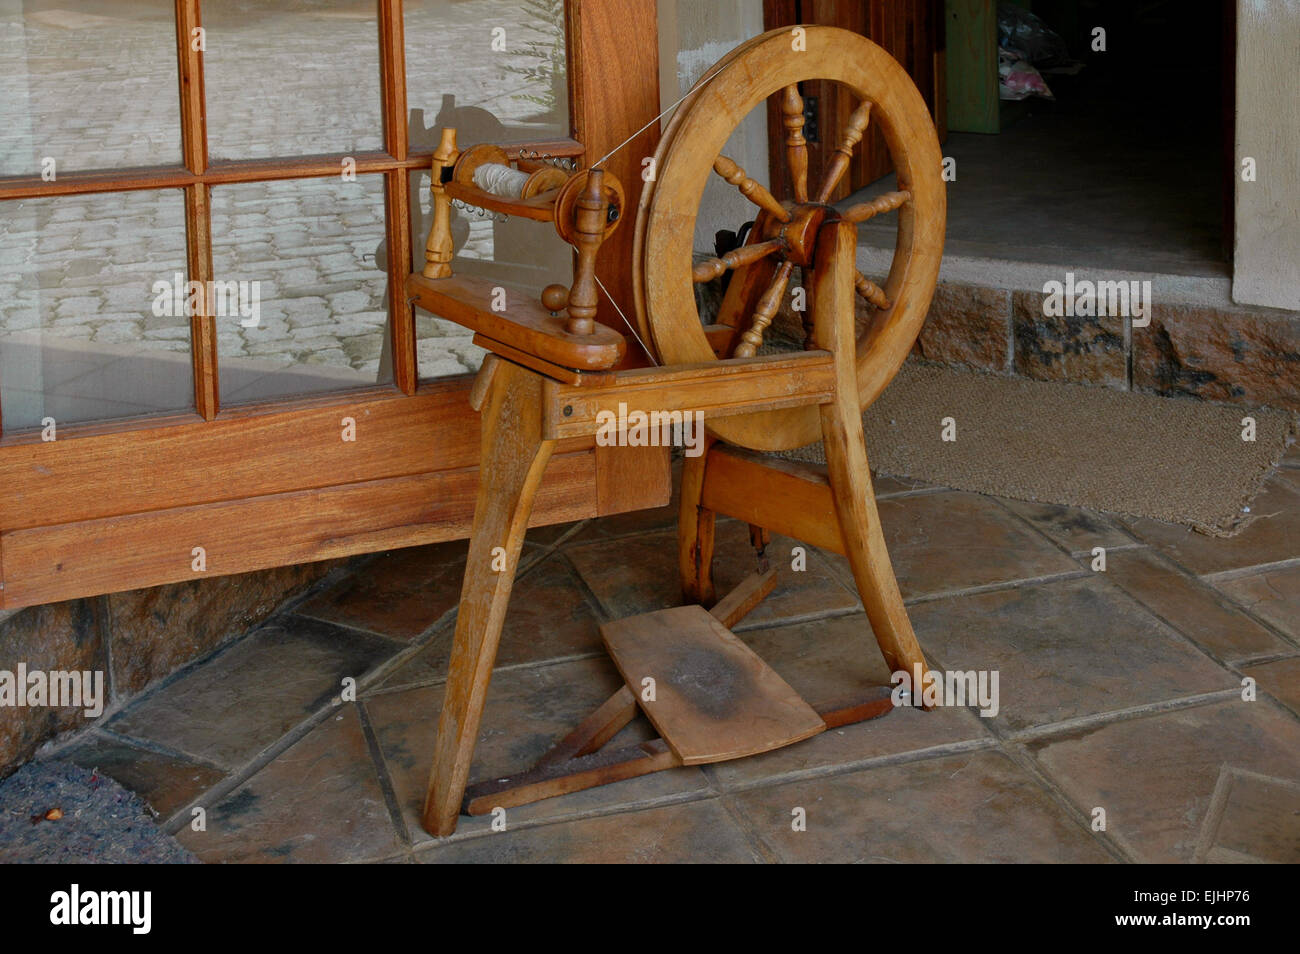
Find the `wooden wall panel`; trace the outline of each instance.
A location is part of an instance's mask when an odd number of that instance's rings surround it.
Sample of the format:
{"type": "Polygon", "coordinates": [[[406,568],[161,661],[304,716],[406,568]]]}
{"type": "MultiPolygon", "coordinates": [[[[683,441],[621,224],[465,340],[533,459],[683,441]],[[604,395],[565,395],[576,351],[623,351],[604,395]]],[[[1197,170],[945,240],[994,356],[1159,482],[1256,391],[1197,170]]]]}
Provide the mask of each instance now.
{"type": "MultiPolygon", "coordinates": [[[[1,607],[8,608],[220,575],[468,537],[477,487],[477,467],[209,504],[1,533],[5,585],[1,607]],[[203,547],[206,570],[193,570],[194,547],[203,547]]],[[[596,516],[594,450],[554,456],[541,485],[530,526],[571,521],[596,516]]]]}

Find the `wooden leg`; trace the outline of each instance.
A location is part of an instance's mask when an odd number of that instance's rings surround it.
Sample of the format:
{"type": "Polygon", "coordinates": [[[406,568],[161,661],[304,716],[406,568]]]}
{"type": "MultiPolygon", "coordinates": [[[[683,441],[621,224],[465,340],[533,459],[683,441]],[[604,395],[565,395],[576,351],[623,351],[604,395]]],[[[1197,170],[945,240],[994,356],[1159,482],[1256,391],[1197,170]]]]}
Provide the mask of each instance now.
{"type": "Polygon", "coordinates": [[[835,354],[837,381],[835,400],[821,407],[821,423],[830,485],[845,549],[862,601],[881,651],[892,671],[905,671],[912,675],[917,664],[923,675],[929,671],[912,629],[891,564],[879,520],[866,453],[856,381],[854,317],[856,230],[845,223],[823,229],[818,239],[813,318],[819,347],[835,354]]]}
{"type": "Polygon", "coordinates": [[[423,816],[425,828],[436,837],[451,834],[455,829],[518,560],[536,490],[556,442],[541,439],[541,377],[507,361],[495,362],[482,413],[481,460],[476,507],[443,705],[439,720],[434,760],[423,816]]]}
{"type": "Polygon", "coordinates": [[[678,526],[679,566],[685,602],[709,606],[715,601],[716,595],[711,571],[714,545],[715,514],[701,505],[708,459],[714,440],[707,437],[703,453],[694,457],[685,457],[682,471],[678,526]]]}

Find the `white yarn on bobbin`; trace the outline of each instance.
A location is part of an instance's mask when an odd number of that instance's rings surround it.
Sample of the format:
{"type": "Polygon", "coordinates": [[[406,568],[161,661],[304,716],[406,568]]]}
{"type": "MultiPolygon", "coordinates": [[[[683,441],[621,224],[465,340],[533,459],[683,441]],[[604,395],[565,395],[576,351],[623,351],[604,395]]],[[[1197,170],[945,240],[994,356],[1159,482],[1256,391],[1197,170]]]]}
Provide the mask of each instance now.
{"type": "Polygon", "coordinates": [[[500,163],[485,163],[474,168],[473,178],[474,184],[484,191],[497,196],[508,198],[520,198],[530,174],[500,163]]]}

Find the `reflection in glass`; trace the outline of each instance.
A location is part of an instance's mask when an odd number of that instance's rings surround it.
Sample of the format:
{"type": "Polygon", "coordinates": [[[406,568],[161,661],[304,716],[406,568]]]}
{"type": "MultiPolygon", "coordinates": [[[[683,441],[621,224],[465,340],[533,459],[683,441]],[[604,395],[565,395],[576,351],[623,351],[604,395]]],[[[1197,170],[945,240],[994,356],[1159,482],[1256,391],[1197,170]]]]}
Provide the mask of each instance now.
{"type": "Polygon", "coordinates": [[[377,0],[204,0],[202,11],[206,32],[205,74],[209,148],[213,158],[236,159],[368,151],[382,149],[377,12],[377,0]]]}
{"type": "Polygon", "coordinates": [[[133,0],[129,3],[105,3],[98,0],[60,0],[56,3],[33,0],[5,0],[0,3],[0,175],[60,174],[77,170],[180,163],[180,138],[177,61],[173,0],[133,0]]]}
{"type": "Polygon", "coordinates": [[[482,142],[496,143],[561,138],[570,135],[565,66],[564,0],[406,0],[405,27],[408,106],[411,110],[410,150],[431,151],[436,148],[439,128],[455,125],[462,148],[482,142]]]}
{"type": "Polygon", "coordinates": [[[193,407],[189,320],[183,305],[186,280],[184,204],[180,190],[96,194],[0,202],[0,414],[6,432],[42,426],[43,418],[53,418],[57,425],[169,412],[193,407]]]}
{"type": "Polygon", "coordinates": [[[291,395],[392,382],[389,344],[384,212],[382,175],[362,175],[350,182],[337,177],[238,184],[214,187],[212,193],[214,278],[256,294],[256,318],[232,307],[216,319],[222,405],[238,404],[291,395]]]}

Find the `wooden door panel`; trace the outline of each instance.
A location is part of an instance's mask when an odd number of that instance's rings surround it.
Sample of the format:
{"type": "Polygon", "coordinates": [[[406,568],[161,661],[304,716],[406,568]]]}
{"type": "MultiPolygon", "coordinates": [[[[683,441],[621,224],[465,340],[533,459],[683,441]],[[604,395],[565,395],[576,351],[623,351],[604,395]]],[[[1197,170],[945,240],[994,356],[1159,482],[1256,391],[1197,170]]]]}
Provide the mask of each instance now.
{"type": "MultiPolygon", "coordinates": [[[[864,35],[887,50],[903,65],[930,108],[942,133],[944,127],[942,102],[937,93],[943,89],[943,39],[942,0],[856,0],[764,0],[765,26],[773,28],[801,23],[834,26],[864,35]]],[[[809,182],[819,182],[857,101],[835,84],[814,82],[803,84],[804,100],[817,99],[817,140],[809,142],[809,182]]],[[[893,170],[881,132],[871,125],[831,201],[838,201],[893,170]]],[[[779,104],[775,97],[768,102],[769,170],[778,198],[791,198],[779,104]]]]}
{"type": "MultiPolygon", "coordinates": [[[[0,444],[0,609],[191,579],[191,548],[205,546],[210,576],[467,536],[477,480],[480,420],[468,403],[469,378],[416,384],[410,308],[400,300],[393,305],[391,340],[397,386],[217,412],[210,317],[193,318],[199,414],[60,428],[57,441],[43,442],[37,432],[3,437],[0,444]],[[356,441],[343,441],[344,418],[355,420],[356,441]]],[[[601,160],[622,179],[633,209],[639,196],[641,159],[653,153],[658,130],[657,4],[652,0],[566,0],[570,122],[575,141],[534,145],[546,152],[601,160]]],[[[584,439],[562,442],[544,482],[532,523],[552,523],[665,505],[671,493],[667,448],[594,447],[584,439]]],[[[299,157],[207,163],[201,108],[185,111],[185,168],[123,170],[0,181],[0,201],[43,195],[184,186],[193,199],[187,224],[197,229],[208,188],[212,183],[338,175],[339,157],[299,157]]],[[[357,172],[385,175],[390,287],[403,287],[407,245],[425,237],[408,235],[407,172],[429,162],[429,155],[411,155],[406,133],[401,0],[379,3],[385,151],[357,157],[357,172]]],[[[631,221],[603,246],[597,269],[609,297],[602,298],[600,319],[627,334],[623,315],[631,316],[631,221]]],[[[209,268],[205,237],[191,254],[191,278],[202,279],[209,268]]],[[[183,87],[192,90],[201,61],[181,49],[183,87]]],[[[198,0],[178,0],[182,37],[199,14],[198,0]]]]}
{"type": "MultiPolygon", "coordinates": [[[[462,538],[470,534],[479,470],[475,467],[156,511],[0,533],[5,583],[3,607],[8,608],[261,569],[462,538]],[[195,547],[203,547],[204,569],[194,570],[195,547]]],[[[597,516],[595,452],[590,450],[557,455],[551,460],[529,525],[572,521],[597,516]]]]}

